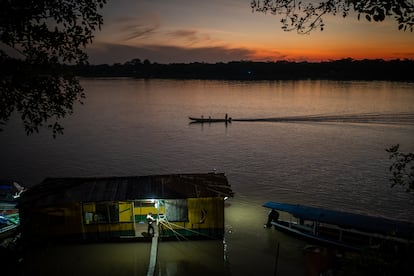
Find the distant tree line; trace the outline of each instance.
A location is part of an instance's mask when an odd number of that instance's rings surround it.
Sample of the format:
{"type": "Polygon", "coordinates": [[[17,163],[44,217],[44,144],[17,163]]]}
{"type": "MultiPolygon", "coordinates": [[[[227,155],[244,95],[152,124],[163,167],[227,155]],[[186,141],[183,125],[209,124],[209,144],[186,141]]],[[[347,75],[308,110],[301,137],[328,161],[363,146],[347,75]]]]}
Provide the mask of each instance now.
{"type": "Polygon", "coordinates": [[[124,77],[147,78],[184,79],[205,79],[228,80],[288,80],[311,79],[350,80],[380,80],[403,81],[414,81],[414,60],[397,60],[385,61],[381,59],[369,60],[354,60],[349,58],[334,61],[322,62],[290,62],[286,61],[268,62],[237,61],[225,63],[202,63],[198,62],[190,63],[176,63],[166,64],[152,63],[148,60],[134,59],[124,63],[93,65],[83,65],[73,66],[72,69],[78,76],[87,77],[124,77]]]}

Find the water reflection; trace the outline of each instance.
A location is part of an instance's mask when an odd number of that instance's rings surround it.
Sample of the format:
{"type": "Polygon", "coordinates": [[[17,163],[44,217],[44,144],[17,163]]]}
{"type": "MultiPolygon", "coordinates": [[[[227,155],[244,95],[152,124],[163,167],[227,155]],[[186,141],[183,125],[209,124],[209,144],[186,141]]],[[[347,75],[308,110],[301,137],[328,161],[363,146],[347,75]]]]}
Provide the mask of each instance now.
{"type": "Polygon", "coordinates": [[[89,275],[93,276],[114,275],[146,275],[149,261],[150,243],[107,243],[105,244],[90,244],[68,245],[44,245],[33,248],[27,251],[22,263],[23,269],[23,275],[89,275]]]}
{"type": "Polygon", "coordinates": [[[167,242],[159,244],[159,254],[157,266],[157,270],[160,275],[227,275],[231,275],[228,264],[223,260],[224,248],[222,241],[182,241],[180,242],[167,242]]]}
{"type": "MultiPolygon", "coordinates": [[[[75,113],[64,121],[65,134],[54,141],[46,131],[28,138],[18,124],[11,121],[0,135],[0,150],[3,162],[0,171],[1,177],[15,180],[25,186],[37,183],[47,177],[88,176],[121,176],[218,171],[225,172],[235,193],[231,207],[226,208],[227,241],[227,263],[224,260],[222,240],[215,243],[181,243],[160,245],[160,269],[166,273],[182,273],[181,266],[190,272],[208,271],[214,273],[224,266],[234,275],[272,275],[275,267],[275,245],[280,241],[280,253],[278,263],[278,275],[303,275],[303,244],[272,229],[262,229],[267,213],[260,205],[270,200],[414,221],[413,203],[414,198],[397,187],[391,190],[388,175],[389,159],[384,149],[398,142],[404,151],[414,151],[414,129],[412,125],[394,124],[304,122],[234,122],[226,128],[224,124],[189,125],[188,116],[207,114],[213,117],[223,117],[226,112],[234,118],[273,118],[277,117],[374,113],[379,114],[414,113],[414,101],[413,84],[392,82],[279,81],[271,82],[248,82],[157,80],[132,80],[126,79],[98,80],[82,80],[87,97],[84,105],[75,106],[75,113]]],[[[83,271],[94,275],[141,275],[146,272],[149,248],[141,244],[107,244],[60,247],[52,246],[30,252],[27,269],[46,275],[46,269],[50,269],[54,275],[83,271]]]]}
{"type": "MultiPolygon", "coordinates": [[[[303,248],[305,243],[272,229],[263,229],[263,224],[266,220],[267,210],[251,206],[245,202],[231,199],[231,204],[226,209],[226,232],[225,243],[221,240],[189,241],[161,241],[158,245],[158,254],[155,275],[167,275],[171,276],[190,275],[273,275],[277,268],[277,275],[303,275],[304,269],[303,248]],[[276,245],[280,246],[278,254],[276,245]]],[[[121,243],[83,244],[43,244],[37,247],[33,247],[26,251],[21,267],[24,275],[100,275],[146,275],[149,263],[151,247],[150,243],[138,242],[125,242],[121,243]]]]}

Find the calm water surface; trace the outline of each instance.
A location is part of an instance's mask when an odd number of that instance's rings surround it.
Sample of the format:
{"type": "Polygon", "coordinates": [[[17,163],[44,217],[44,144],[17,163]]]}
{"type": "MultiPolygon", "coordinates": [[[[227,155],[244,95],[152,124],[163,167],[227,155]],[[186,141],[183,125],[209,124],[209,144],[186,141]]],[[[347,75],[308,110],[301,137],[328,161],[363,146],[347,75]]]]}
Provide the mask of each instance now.
{"type": "MultiPolygon", "coordinates": [[[[82,105],[76,105],[74,114],[64,120],[65,134],[54,140],[47,131],[27,137],[20,126],[12,120],[0,137],[0,148],[2,155],[1,177],[14,179],[28,187],[47,177],[84,176],[112,176],[207,172],[214,170],[226,173],[236,195],[229,201],[226,210],[226,242],[192,242],[160,244],[158,266],[161,275],[201,274],[199,271],[237,275],[256,275],[260,273],[273,273],[275,265],[275,243],[279,241],[281,250],[278,271],[281,276],[290,268],[293,275],[303,275],[303,268],[295,264],[300,260],[303,244],[275,231],[262,229],[267,212],[260,205],[269,200],[302,204],[414,221],[414,197],[400,188],[390,188],[388,169],[390,162],[384,149],[399,143],[403,151],[414,151],[414,123],[389,123],[380,119],[374,123],[284,122],[234,122],[230,124],[189,124],[188,116],[223,117],[227,113],[234,118],[266,118],[290,116],[379,114],[414,113],[414,84],[385,82],[283,81],[263,82],[188,81],[171,80],[91,79],[82,81],[87,97],[82,105]]],[[[142,275],[146,265],[148,252],[145,248],[135,254],[136,247],[122,244],[108,245],[92,245],[70,248],[77,252],[79,268],[62,261],[61,267],[71,267],[75,270],[85,266],[85,252],[94,251],[99,257],[89,262],[95,266],[114,268],[124,266],[119,275],[142,275]],[[117,252],[113,262],[110,257],[100,252],[117,252]]],[[[26,261],[32,270],[39,259],[32,259],[26,261]]],[[[96,275],[111,275],[96,268],[96,275]]],[[[46,257],[50,249],[36,255],[46,257]]]]}

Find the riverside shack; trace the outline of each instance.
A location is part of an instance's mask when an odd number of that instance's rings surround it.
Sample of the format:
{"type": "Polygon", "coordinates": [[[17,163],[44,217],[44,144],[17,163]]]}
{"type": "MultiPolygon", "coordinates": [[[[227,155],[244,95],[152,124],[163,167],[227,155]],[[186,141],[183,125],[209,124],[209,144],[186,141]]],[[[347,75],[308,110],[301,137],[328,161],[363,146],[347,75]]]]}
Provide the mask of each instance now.
{"type": "Polygon", "coordinates": [[[119,177],[52,178],[48,178],[39,184],[29,188],[20,198],[19,205],[23,238],[33,240],[37,239],[92,240],[107,240],[132,238],[139,239],[147,237],[147,229],[146,216],[150,211],[157,220],[158,233],[161,238],[175,237],[220,238],[224,236],[224,200],[234,195],[226,177],[223,173],[206,173],[204,174],[183,174],[119,177]]]}

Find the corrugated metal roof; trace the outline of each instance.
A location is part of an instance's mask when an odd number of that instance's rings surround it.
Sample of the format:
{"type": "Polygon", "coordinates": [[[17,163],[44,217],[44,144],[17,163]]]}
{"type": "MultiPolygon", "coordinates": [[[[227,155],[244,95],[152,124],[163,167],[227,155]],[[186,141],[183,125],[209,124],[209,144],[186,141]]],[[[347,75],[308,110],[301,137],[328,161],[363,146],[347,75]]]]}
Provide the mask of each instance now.
{"type": "Polygon", "coordinates": [[[89,202],[130,200],[160,198],[161,199],[175,199],[205,197],[228,196],[234,196],[226,176],[222,173],[206,173],[204,174],[182,174],[160,175],[140,176],[118,177],[93,177],[71,178],[48,178],[39,184],[31,187],[23,193],[19,201],[20,206],[28,204],[31,206],[39,206],[52,205],[58,203],[89,202]]]}

